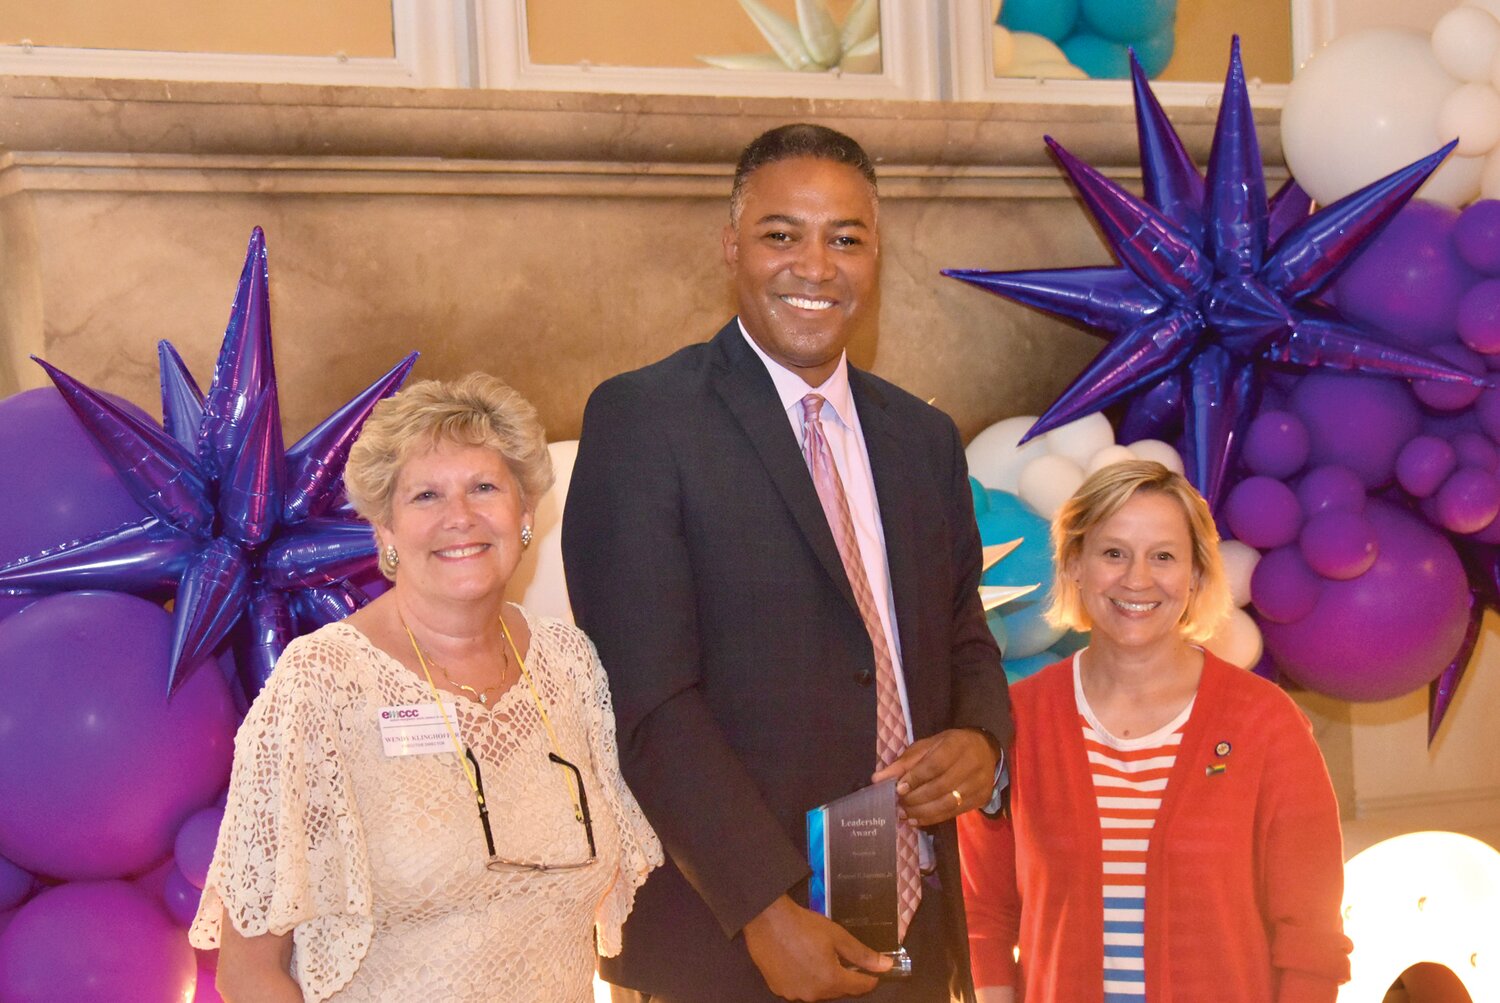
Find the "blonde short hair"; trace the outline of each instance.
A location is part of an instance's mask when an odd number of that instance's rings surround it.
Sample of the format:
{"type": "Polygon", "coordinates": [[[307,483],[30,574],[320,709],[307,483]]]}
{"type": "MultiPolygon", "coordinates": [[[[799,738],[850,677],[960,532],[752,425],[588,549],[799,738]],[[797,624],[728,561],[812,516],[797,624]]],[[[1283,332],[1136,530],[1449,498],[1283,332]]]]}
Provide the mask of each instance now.
{"type": "Polygon", "coordinates": [[[1081,557],[1085,534],[1111,518],[1138,492],[1159,493],[1174,499],[1182,506],[1189,527],[1195,583],[1179,625],[1185,639],[1199,643],[1210,637],[1231,608],[1229,589],[1219,552],[1219,534],[1206,501],[1184,477],[1156,461],[1130,460],[1108,465],[1088,478],[1058,512],[1050,528],[1054,560],[1054,578],[1046,619],[1052,626],[1085,631],[1092,627],[1076,583],[1068,573],[1068,566],[1081,557]]]}
{"type": "Polygon", "coordinates": [[[413,455],[445,443],[487,447],[499,453],[518,482],[525,505],[532,508],[553,484],[554,475],[544,432],[534,407],[504,381],[477,371],[454,381],[424,380],[411,385],[375,406],[351,449],[344,476],[346,492],[357,513],[372,523],[388,524],[392,509],[392,498],[400,469],[413,455]]]}

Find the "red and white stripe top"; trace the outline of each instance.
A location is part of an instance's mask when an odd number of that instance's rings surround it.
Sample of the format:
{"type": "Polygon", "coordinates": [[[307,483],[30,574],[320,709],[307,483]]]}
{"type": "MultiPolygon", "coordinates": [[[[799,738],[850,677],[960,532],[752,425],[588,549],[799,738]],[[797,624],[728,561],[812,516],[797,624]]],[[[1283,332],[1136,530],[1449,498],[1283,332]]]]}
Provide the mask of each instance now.
{"type": "Polygon", "coordinates": [[[1098,721],[1083,692],[1078,658],[1075,654],[1073,669],[1075,696],[1092,777],[1102,837],[1104,934],[1104,1003],[1126,1003],[1143,1000],[1146,995],[1144,955],[1146,864],[1150,836],[1194,700],[1171,721],[1148,735],[1125,739],[1114,737],[1098,721]]]}

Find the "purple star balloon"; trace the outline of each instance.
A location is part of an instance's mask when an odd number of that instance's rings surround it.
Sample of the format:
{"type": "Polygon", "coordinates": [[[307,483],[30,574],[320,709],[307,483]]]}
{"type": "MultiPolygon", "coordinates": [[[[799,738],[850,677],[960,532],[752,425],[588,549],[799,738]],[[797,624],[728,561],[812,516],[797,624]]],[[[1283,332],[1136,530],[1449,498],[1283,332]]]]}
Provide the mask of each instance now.
{"type": "Polygon", "coordinates": [[[1190,478],[1214,507],[1223,493],[1264,380],[1273,370],[1330,370],[1486,385],[1485,381],[1440,360],[1386,343],[1343,320],[1316,299],[1345,263],[1374,237],[1448,154],[1453,144],[1309,216],[1308,197],[1291,183],[1269,199],[1236,37],[1207,171],[1201,176],[1153,93],[1138,62],[1132,63],[1145,198],[1137,198],[1047,138],[1048,144],[1074,183],[1117,257],[1119,267],[1007,272],[949,269],[942,273],[1017,302],[1084,323],[1109,343],[1028,431],[1025,440],[1117,403],[1131,403],[1128,431],[1141,432],[1180,417],[1185,430],[1185,458],[1190,478]]]}
{"type": "Polygon", "coordinates": [[[241,619],[249,622],[248,664],[240,667],[247,691],[253,698],[296,629],[308,630],[350,613],[367,599],[343,578],[372,571],[376,560],[372,531],[343,505],[342,476],[350,445],[376,402],[398,390],[418,357],[412,353],[288,449],[284,448],[271,341],[266,247],[260,227],[254,229],[212,383],[203,394],[175,350],[164,340],[159,347],[164,426],[141,421],[100,393],[37,359],[118,473],[123,484],[153,517],[90,540],[64,542],[0,567],[0,592],[109,588],[161,597],[175,590],[173,644],[167,684],[169,694],[206,655],[223,645],[241,619]]]}

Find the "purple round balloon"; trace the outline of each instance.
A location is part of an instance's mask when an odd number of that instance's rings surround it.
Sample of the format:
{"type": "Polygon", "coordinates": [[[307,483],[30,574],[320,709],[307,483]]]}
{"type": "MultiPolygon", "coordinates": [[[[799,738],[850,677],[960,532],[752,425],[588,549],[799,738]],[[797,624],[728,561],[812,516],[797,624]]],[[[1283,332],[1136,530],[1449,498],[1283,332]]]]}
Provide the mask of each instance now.
{"type": "MultiPolygon", "coordinates": [[[[132,498],[111,466],[56,389],[49,387],[25,391],[0,401],[0,469],[6,473],[0,480],[0,565],[65,543],[91,537],[149,517],[147,511],[132,498]]],[[[116,399],[123,406],[145,418],[145,413],[116,399]]]]}
{"type": "Polygon", "coordinates": [[[1500,275],[1500,201],[1488,199],[1474,202],[1460,213],[1452,234],[1454,247],[1460,257],[1472,268],[1479,272],[1490,275],[1500,275]]]}
{"type": "Polygon", "coordinates": [[[1365,513],[1376,529],[1378,556],[1368,572],[1349,581],[1325,581],[1312,612],[1293,623],[1264,622],[1263,633],[1280,669],[1302,686],[1335,698],[1356,701],[1375,701],[1393,698],[1422,687],[1442,673],[1463,641],[1468,622],[1468,585],[1462,564],[1446,539],[1426,522],[1386,502],[1371,499],[1365,513]]]}
{"type": "Polygon", "coordinates": [[[1455,450],[1459,465],[1476,467],[1492,473],[1500,468],[1500,449],[1497,449],[1493,441],[1484,434],[1476,432],[1461,432],[1452,436],[1450,440],[1455,450]]]}
{"type": "Polygon", "coordinates": [[[121,1003],[176,1003],[191,998],[196,986],[197,961],[186,939],[161,908],[131,884],[122,881],[73,882],[42,893],[21,909],[0,938],[0,998],[9,1003],[121,1003]]]}
{"type": "Polygon", "coordinates": [[[1440,487],[1433,500],[1437,520],[1444,528],[1459,534],[1475,533],[1489,525],[1500,512],[1500,483],[1492,473],[1473,466],[1460,466],[1440,487]]]}
{"type": "Polygon", "coordinates": [[[1368,487],[1380,487],[1394,475],[1396,457],[1402,447],[1421,431],[1421,412],[1409,389],[1401,381],[1369,377],[1312,374],[1304,377],[1293,391],[1292,406],[1309,430],[1312,464],[1338,464],[1351,468],[1368,487]]]}
{"type": "Polygon", "coordinates": [[[1336,282],[1339,309],[1346,318],[1374,326],[1411,345],[1427,345],[1449,339],[1454,331],[1459,300],[1478,277],[1458,254],[1452,238],[1458,216],[1455,210],[1433,202],[1411,201],[1394,217],[1383,232],[1347,266],[1336,282]]]}
{"type": "Polygon", "coordinates": [[[224,812],[222,807],[208,807],[191,815],[178,831],[174,845],[174,852],[177,868],[195,888],[203,888],[212,858],[224,812]]]}
{"type": "Polygon", "coordinates": [[[148,897],[154,899],[160,899],[163,895],[167,878],[176,865],[170,856],[153,867],[133,878],[131,882],[148,897]]]}
{"type": "Polygon", "coordinates": [[[1263,619],[1280,623],[1293,623],[1309,614],[1315,606],[1323,586],[1323,579],[1308,566],[1297,546],[1285,546],[1268,552],[1258,561],[1252,574],[1251,585],[1252,601],[1263,619]]]}
{"type": "Polygon", "coordinates": [[[1458,462],[1457,452],[1450,443],[1437,437],[1424,435],[1413,439],[1400,451],[1397,462],[1397,479],[1403,489],[1416,498],[1427,498],[1436,492],[1446,478],[1456,469],[1458,462]]]}
{"type": "Polygon", "coordinates": [[[1261,550],[1279,547],[1295,539],[1302,523],[1302,512],[1296,497],[1286,483],[1267,477],[1255,476],[1246,479],[1233,488],[1225,502],[1224,519],[1235,539],[1261,550]]]}
{"type": "Polygon", "coordinates": [[[1341,581],[1355,578],[1369,570],[1378,555],[1374,527],[1362,513],[1331,510],[1312,515],[1305,524],[1299,538],[1301,552],[1308,566],[1322,577],[1341,581]]]}
{"type": "Polygon", "coordinates": [[[1253,420],[1247,429],[1242,456],[1245,463],[1253,473],[1281,479],[1285,479],[1301,469],[1309,457],[1310,443],[1306,427],[1294,413],[1281,410],[1265,410],[1253,420]]]}
{"type": "Polygon", "coordinates": [[[1354,472],[1347,467],[1336,465],[1324,465],[1310,470],[1297,484],[1296,495],[1304,513],[1308,516],[1328,511],[1359,513],[1363,511],[1367,497],[1364,484],[1354,472]]]}
{"type": "Polygon", "coordinates": [[[1493,440],[1500,440],[1500,390],[1490,389],[1482,392],[1470,413],[1476,418],[1480,429],[1493,440]]]}
{"type": "Polygon", "coordinates": [[[1459,337],[1465,345],[1484,356],[1492,356],[1500,352],[1500,280],[1491,279],[1479,283],[1470,288],[1461,298],[1455,323],[1459,337]]]}
{"type": "Polygon", "coordinates": [[[1500,544],[1500,516],[1493,521],[1474,533],[1470,534],[1468,538],[1479,543],[1488,544],[1500,544]]]}
{"type": "Polygon", "coordinates": [[[161,898],[168,914],[180,927],[190,926],[196,914],[202,893],[177,866],[173,866],[167,873],[161,894],[161,898]]]}
{"type": "Polygon", "coordinates": [[[169,854],[179,826],[192,812],[210,802],[227,781],[237,720],[221,666],[193,673],[168,700],[166,686],[171,620],[166,611],[143,599],[117,593],[78,592],[46,597],[0,623],[0,765],[0,853],[35,873],[70,879],[125,876],[144,870],[169,854]]]}
{"type": "Polygon", "coordinates": [[[21,904],[31,893],[35,887],[35,880],[32,874],[0,855],[0,911],[9,910],[21,904]]]}
{"type": "MultiPolygon", "coordinates": [[[[1412,390],[1421,402],[1434,410],[1448,412],[1461,410],[1473,404],[1482,391],[1480,387],[1470,384],[1432,380],[1418,380],[1412,382],[1412,390]]],[[[1430,354],[1479,377],[1486,374],[1486,365],[1479,355],[1460,344],[1446,343],[1430,347],[1430,354]]]]}

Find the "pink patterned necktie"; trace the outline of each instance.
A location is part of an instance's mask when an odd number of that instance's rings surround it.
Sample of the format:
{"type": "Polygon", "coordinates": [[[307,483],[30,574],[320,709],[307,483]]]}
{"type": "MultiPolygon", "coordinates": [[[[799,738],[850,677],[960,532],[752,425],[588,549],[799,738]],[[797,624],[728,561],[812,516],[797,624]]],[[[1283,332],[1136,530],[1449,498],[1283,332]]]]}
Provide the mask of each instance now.
{"type": "MultiPolygon", "coordinates": [[[[825,399],[817,394],[808,394],[801,400],[805,432],[804,455],[874,652],[877,705],[876,749],[878,766],[885,767],[906,748],[906,729],[897,684],[895,669],[856,537],[846,494],[819,416],[825,399]]],[[[898,935],[903,938],[922,895],[917,833],[910,824],[902,820],[897,827],[898,935]]]]}

